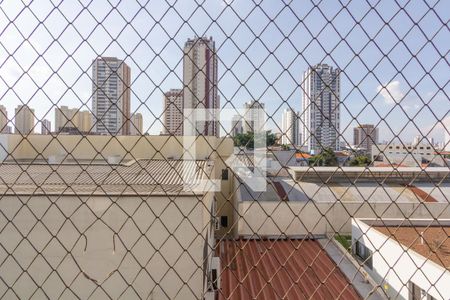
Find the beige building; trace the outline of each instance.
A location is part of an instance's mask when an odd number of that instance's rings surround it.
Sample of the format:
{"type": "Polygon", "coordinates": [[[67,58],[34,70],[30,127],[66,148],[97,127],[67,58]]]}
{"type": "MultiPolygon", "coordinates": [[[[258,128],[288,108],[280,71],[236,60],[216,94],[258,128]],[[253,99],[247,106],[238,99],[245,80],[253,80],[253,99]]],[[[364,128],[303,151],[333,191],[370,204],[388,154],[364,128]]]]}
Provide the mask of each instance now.
{"type": "Polygon", "coordinates": [[[23,135],[27,135],[33,133],[34,131],[34,126],[35,122],[34,117],[34,109],[31,109],[29,106],[25,105],[19,105],[15,110],[15,133],[23,135]]]}
{"type": "Polygon", "coordinates": [[[93,131],[100,134],[113,135],[128,135],[130,132],[130,96],[131,74],[130,68],[125,62],[114,57],[99,57],[93,62],[92,71],[92,80],[93,78],[92,93],[93,131]]]}
{"type": "MultiPolygon", "coordinates": [[[[183,70],[183,100],[185,109],[220,109],[218,90],[218,67],[215,43],[212,38],[201,37],[203,38],[188,39],[184,47],[183,70]]],[[[190,135],[219,136],[220,131],[218,115],[213,112],[202,115],[204,120],[198,120],[198,116],[183,116],[190,119],[193,124],[184,124],[184,135],[190,135]]]]}
{"type": "MultiPolygon", "coordinates": [[[[195,141],[196,152],[192,160],[182,161],[179,156],[183,151],[182,138],[162,136],[117,136],[114,140],[107,136],[60,135],[56,136],[34,135],[25,140],[18,135],[0,135],[0,143],[6,147],[0,151],[7,163],[0,165],[0,191],[2,198],[0,209],[12,222],[2,230],[0,245],[13,255],[2,264],[0,277],[20,299],[28,299],[40,283],[47,281],[39,287],[50,298],[55,298],[68,286],[75,297],[83,299],[104,297],[114,299],[122,297],[129,299],[203,299],[210,283],[213,256],[216,204],[214,193],[202,182],[210,178],[220,178],[223,167],[218,155],[225,158],[232,153],[233,145],[231,139],[200,138],[195,141]],[[24,167],[13,160],[26,164],[34,161],[32,168],[27,168],[27,176],[21,176],[24,167]],[[53,172],[51,165],[57,167],[58,173],[53,172]],[[26,208],[22,203],[27,198],[26,208]],[[102,156],[97,154],[102,148],[102,156]],[[16,281],[23,274],[23,279],[16,281]]],[[[232,192],[225,190],[220,193],[229,198],[232,192]]],[[[225,189],[228,180],[222,182],[225,189]]]]}
{"type": "Polygon", "coordinates": [[[8,129],[7,127],[8,125],[8,113],[5,106],[1,105],[0,106],[0,132],[3,133],[7,133],[8,129]]]}
{"type": "Polygon", "coordinates": [[[88,111],[79,111],[78,114],[78,127],[81,133],[87,133],[91,132],[92,128],[92,114],[88,111]]]}
{"type": "Polygon", "coordinates": [[[142,135],[143,133],[143,117],[141,113],[134,113],[131,117],[130,131],[130,135],[142,135]]]}
{"type": "Polygon", "coordinates": [[[172,89],[164,94],[164,127],[163,131],[165,135],[170,135],[183,136],[183,90],[179,89],[172,89]]]}
{"type": "Polygon", "coordinates": [[[378,144],[379,132],[378,128],[371,124],[362,124],[354,128],[353,133],[354,131],[353,143],[354,147],[359,149],[363,149],[370,157],[372,157],[371,152],[372,154],[372,146],[378,144]]]}
{"type": "Polygon", "coordinates": [[[67,106],[63,106],[55,108],[55,132],[64,132],[77,134],[82,133],[86,133],[91,132],[92,124],[92,114],[88,111],[81,111],[76,108],[70,108],[67,106]]]}
{"type": "Polygon", "coordinates": [[[55,113],[55,132],[67,131],[71,131],[76,130],[77,127],[78,129],[78,120],[77,116],[78,110],[77,108],[70,108],[67,106],[59,106],[61,107],[56,107],[54,111],[55,113]]]}

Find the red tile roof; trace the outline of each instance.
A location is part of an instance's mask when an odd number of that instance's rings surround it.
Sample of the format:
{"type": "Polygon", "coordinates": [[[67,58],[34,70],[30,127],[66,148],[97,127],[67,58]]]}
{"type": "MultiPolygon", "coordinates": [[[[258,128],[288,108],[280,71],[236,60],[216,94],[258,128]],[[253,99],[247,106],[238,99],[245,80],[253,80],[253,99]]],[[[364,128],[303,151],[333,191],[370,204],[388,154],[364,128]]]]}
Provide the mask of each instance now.
{"type": "Polygon", "coordinates": [[[410,185],[406,187],[411,191],[423,201],[426,202],[438,202],[432,195],[427,193],[421,189],[413,185],[410,185]]]}
{"type": "Polygon", "coordinates": [[[310,154],[299,152],[301,153],[296,153],[295,155],[296,159],[308,159],[312,157],[310,154]]]}
{"type": "Polygon", "coordinates": [[[220,257],[222,266],[221,281],[221,289],[219,293],[219,299],[357,299],[362,299],[341,271],[326,253],[317,241],[311,240],[240,240],[224,240],[219,243],[215,253],[220,257]]]}

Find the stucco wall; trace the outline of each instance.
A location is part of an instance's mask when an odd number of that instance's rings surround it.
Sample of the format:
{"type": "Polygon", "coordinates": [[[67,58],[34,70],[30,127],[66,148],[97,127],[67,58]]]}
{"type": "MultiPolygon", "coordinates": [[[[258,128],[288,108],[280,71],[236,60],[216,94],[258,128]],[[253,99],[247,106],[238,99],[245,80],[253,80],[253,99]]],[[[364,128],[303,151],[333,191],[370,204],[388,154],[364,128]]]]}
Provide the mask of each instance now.
{"type": "MultiPolygon", "coordinates": [[[[118,299],[121,295],[127,299],[139,298],[134,293],[145,299],[196,299],[201,297],[203,280],[202,272],[205,238],[210,218],[209,207],[211,200],[210,194],[203,202],[195,197],[145,197],[123,197],[119,198],[66,196],[62,197],[28,196],[13,197],[5,196],[0,199],[0,228],[4,228],[0,237],[0,261],[6,260],[1,265],[2,279],[20,293],[19,298],[27,299],[34,293],[38,298],[47,296],[54,300],[61,295],[65,300],[73,294],[85,300],[90,294],[94,299],[105,298],[105,291],[112,299],[118,299]],[[43,286],[40,291],[38,285],[43,286]]],[[[8,288],[0,283],[0,295],[8,288]]]]}

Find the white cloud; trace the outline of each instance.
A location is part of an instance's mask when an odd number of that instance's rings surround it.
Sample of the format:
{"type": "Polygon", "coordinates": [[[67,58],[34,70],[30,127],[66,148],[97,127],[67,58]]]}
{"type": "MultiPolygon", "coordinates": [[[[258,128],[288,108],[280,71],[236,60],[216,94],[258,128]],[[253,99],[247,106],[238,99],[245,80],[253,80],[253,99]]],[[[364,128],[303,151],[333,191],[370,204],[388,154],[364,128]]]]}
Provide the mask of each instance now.
{"type": "Polygon", "coordinates": [[[403,99],[405,95],[401,89],[399,81],[392,81],[385,85],[384,87],[380,85],[377,87],[377,91],[383,98],[386,104],[392,104],[399,103],[403,99]]]}

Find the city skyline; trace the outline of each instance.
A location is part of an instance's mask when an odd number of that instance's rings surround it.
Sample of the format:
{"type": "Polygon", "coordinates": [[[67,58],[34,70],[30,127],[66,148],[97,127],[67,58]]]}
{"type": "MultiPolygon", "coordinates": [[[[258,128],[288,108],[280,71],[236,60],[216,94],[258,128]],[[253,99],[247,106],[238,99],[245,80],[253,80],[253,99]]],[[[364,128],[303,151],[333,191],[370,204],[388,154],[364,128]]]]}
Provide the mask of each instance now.
{"type": "Polygon", "coordinates": [[[121,0],[40,0],[0,1],[0,298],[201,300],[300,299],[450,299],[450,136],[450,0],[326,0],[200,0],[131,1],[121,0]]]}
{"type": "MultiPolygon", "coordinates": [[[[235,45],[228,41],[223,31],[203,26],[207,21],[193,20],[191,30],[185,28],[170,41],[162,30],[149,31],[151,40],[137,45],[134,30],[127,28],[129,35],[117,34],[123,48],[113,43],[110,47],[107,41],[101,42],[102,33],[97,34],[98,38],[90,42],[92,49],[78,49],[73,46],[80,40],[78,35],[72,40],[63,35],[61,42],[70,49],[74,57],[65,62],[62,58],[67,55],[60,49],[45,51],[52,39],[40,32],[35,33],[30,40],[35,45],[42,45],[34,50],[26,43],[20,47],[21,34],[14,31],[0,41],[9,54],[19,46],[18,58],[21,66],[9,59],[0,68],[3,79],[0,83],[0,93],[3,103],[11,112],[20,100],[35,107],[38,118],[54,119],[52,103],[87,109],[91,107],[89,71],[91,60],[98,55],[113,56],[123,59],[129,64],[132,70],[131,99],[131,114],[136,111],[143,114],[145,131],[157,135],[162,129],[163,105],[160,100],[164,92],[182,84],[182,46],[187,38],[194,36],[214,36],[218,49],[219,91],[223,108],[241,107],[248,100],[257,100],[267,103],[268,128],[276,132],[281,131],[281,103],[302,112],[300,103],[302,95],[299,78],[308,67],[318,63],[326,63],[342,69],[342,134],[348,142],[352,141],[352,129],[359,123],[371,123],[380,128],[380,135],[389,140],[398,135],[408,141],[418,134],[429,135],[442,142],[445,133],[440,121],[447,117],[447,111],[438,109],[447,103],[448,85],[442,81],[445,76],[444,43],[438,43],[437,49],[430,49],[430,43],[419,38],[424,35],[415,29],[407,33],[401,26],[411,21],[406,17],[401,16],[392,21],[401,36],[406,35],[401,45],[394,44],[395,40],[387,32],[376,36],[376,40],[392,60],[404,64],[397,66],[388,61],[381,61],[380,51],[371,45],[366,49],[361,46],[353,50],[338,44],[339,36],[334,32],[326,31],[317,38],[321,44],[308,45],[301,37],[309,33],[300,28],[292,28],[289,22],[296,19],[294,13],[303,19],[309,11],[308,20],[311,24],[312,33],[318,33],[324,23],[318,11],[307,2],[303,8],[296,4],[289,5],[292,12],[283,10],[284,5],[275,2],[264,5],[264,10],[274,14],[281,11],[285,18],[276,20],[282,32],[290,33],[289,39],[283,39],[278,29],[271,27],[266,30],[260,28],[261,38],[267,48],[251,43],[248,38],[253,34],[239,31],[233,37],[235,45]],[[428,70],[435,64],[430,74],[435,80],[423,75],[423,69],[416,61],[408,62],[403,59],[400,46],[407,46],[417,53],[418,58],[428,70]],[[355,51],[362,51],[359,59],[351,61],[355,51]],[[338,45],[332,57],[327,55],[325,50],[332,49],[338,45]],[[43,53],[43,58],[34,63],[37,51],[43,53]],[[21,75],[26,69],[35,82],[21,75]],[[411,118],[422,126],[408,126],[411,118]],[[257,87],[261,83],[273,84],[271,88],[257,87]],[[18,78],[19,83],[14,86],[15,95],[8,87],[13,85],[18,78]],[[428,104],[429,109],[422,109],[422,100],[428,104]],[[45,85],[40,91],[36,91],[35,85],[45,85]],[[57,74],[53,72],[61,66],[65,66],[57,74]],[[395,72],[400,66],[404,67],[401,73],[395,72]],[[33,87],[26,90],[26,83],[33,87]],[[372,74],[367,77],[368,67],[372,74]],[[274,39],[268,39],[271,32],[274,39]],[[255,67],[259,67],[259,71],[255,73],[255,67]],[[271,56],[269,50],[275,51],[271,56]],[[242,54],[241,50],[248,49],[242,54]]],[[[212,1],[205,4],[212,15],[218,15],[223,11],[227,12],[218,22],[225,32],[231,32],[235,25],[232,8],[239,14],[249,10],[253,4],[235,0],[224,7],[220,1],[212,1]]],[[[370,10],[366,3],[357,3],[348,8],[362,19],[361,24],[372,23],[374,30],[367,33],[371,37],[382,24],[380,18],[372,15],[362,18],[362,12],[370,10]]],[[[438,42],[444,38],[437,23],[427,23],[422,26],[424,32],[438,42]]],[[[354,45],[360,45],[359,40],[368,41],[364,32],[353,30],[347,41],[354,45]]],[[[394,3],[384,5],[378,10],[383,18],[390,19],[394,3]]],[[[344,32],[351,32],[344,26],[350,22],[339,14],[334,26],[344,32]]],[[[178,28],[180,19],[164,21],[169,33],[178,28]]],[[[76,22],[82,36],[93,21],[83,18],[84,23],[76,22]]],[[[10,12],[13,16],[20,4],[7,3],[4,8],[5,13],[10,12]]],[[[253,14],[247,18],[255,28],[265,23],[253,14]]],[[[184,4],[177,3],[174,8],[186,12],[190,11],[190,5],[187,0],[184,4]]],[[[64,3],[65,11],[77,12],[81,8],[64,3]]],[[[331,7],[320,5],[320,9],[328,16],[333,12],[331,7]]],[[[166,10],[156,5],[151,13],[157,15],[166,10]]],[[[126,8],[133,9],[132,3],[120,6],[127,18],[126,8]]],[[[28,25],[18,23],[18,28],[25,31],[35,20],[28,25]]],[[[108,23],[105,27],[112,30],[121,26],[108,23]]],[[[53,6],[43,5],[38,10],[49,11],[53,6]]],[[[65,28],[55,21],[49,21],[56,28],[65,28]]],[[[132,20],[138,23],[149,18],[141,17],[132,20]]],[[[92,9],[96,12],[100,5],[95,2],[92,9]]],[[[136,27],[138,32],[145,32],[141,25],[136,27]]],[[[413,10],[416,6],[410,5],[404,9],[413,10]]],[[[423,23],[416,12],[415,19],[423,23]]]]}

